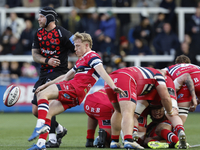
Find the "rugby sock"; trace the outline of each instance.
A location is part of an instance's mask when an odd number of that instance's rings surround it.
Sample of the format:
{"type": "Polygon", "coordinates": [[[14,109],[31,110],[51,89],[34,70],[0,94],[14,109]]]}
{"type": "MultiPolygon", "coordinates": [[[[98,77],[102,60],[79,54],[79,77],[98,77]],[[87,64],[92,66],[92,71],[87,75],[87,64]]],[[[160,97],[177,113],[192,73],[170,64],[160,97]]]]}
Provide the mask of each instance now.
{"type": "Polygon", "coordinates": [[[42,119],[45,120],[46,118],[46,116],[48,112],[49,108],[49,104],[48,100],[44,99],[40,99],[39,101],[38,99],[38,119],[42,119]]]}
{"type": "Polygon", "coordinates": [[[63,126],[59,124],[58,124],[56,128],[56,133],[59,134],[63,132],[63,126]]]}
{"type": "Polygon", "coordinates": [[[57,141],[56,134],[54,133],[49,133],[49,141],[50,141],[55,144],[57,141]]]}
{"type": "Polygon", "coordinates": [[[45,126],[46,124],[49,128],[47,132],[43,134],[40,134],[39,139],[45,139],[46,142],[46,140],[50,129],[51,121],[51,120],[46,118],[45,122],[45,126]]]}
{"type": "MultiPolygon", "coordinates": [[[[54,133],[55,134],[56,121],[56,117],[54,115],[51,120],[51,128],[49,133],[54,133]]],[[[49,139],[50,139],[50,138],[49,137],[49,139]]]]}
{"type": "Polygon", "coordinates": [[[177,143],[179,140],[177,136],[172,132],[170,130],[164,129],[162,130],[161,131],[161,135],[166,141],[171,143],[172,142],[177,143]]]}
{"type": "Polygon", "coordinates": [[[133,133],[134,131],[138,132],[138,130],[137,126],[134,126],[133,133]]]}
{"type": "Polygon", "coordinates": [[[37,145],[40,149],[43,145],[45,145],[46,140],[44,139],[38,139],[37,144],[37,145]]]}
{"type": "Polygon", "coordinates": [[[175,128],[175,130],[178,134],[180,129],[181,130],[185,131],[183,125],[177,125],[175,128]]]}
{"type": "Polygon", "coordinates": [[[114,142],[119,142],[119,135],[111,135],[111,140],[116,141],[114,142]]]}
{"type": "Polygon", "coordinates": [[[94,139],[95,130],[93,129],[88,129],[87,132],[87,137],[85,138],[90,139],[94,139]]]}
{"type": "Polygon", "coordinates": [[[125,135],[124,138],[124,140],[126,140],[130,142],[134,142],[133,141],[132,135],[125,135]]]}

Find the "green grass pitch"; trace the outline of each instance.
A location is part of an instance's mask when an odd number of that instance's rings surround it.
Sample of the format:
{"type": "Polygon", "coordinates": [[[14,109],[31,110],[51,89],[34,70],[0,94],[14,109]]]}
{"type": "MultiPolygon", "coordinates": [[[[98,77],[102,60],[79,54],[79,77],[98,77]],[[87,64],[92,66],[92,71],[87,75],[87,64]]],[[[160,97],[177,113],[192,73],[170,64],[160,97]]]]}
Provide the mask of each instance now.
{"type": "MultiPolygon", "coordinates": [[[[31,141],[33,142],[28,142],[28,138],[31,134],[36,124],[36,118],[30,113],[4,113],[0,112],[0,150],[25,150],[29,148],[32,144],[37,142],[37,140],[31,141]]],[[[57,121],[63,125],[68,129],[68,134],[63,138],[63,142],[60,147],[59,150],[79,150],[86,149],[93,150],[98,148],[85,148],[86,137],[87,123],[87,115],[84,113],[63,113],[57,116],[57,121]]],[[[184,126],[185,126],[186,133],[187,137],[187,142],[191,145],[200,144],[200,124],[199,113],[190,113],[188,118],[184,126]]],[[[197,147],[189,149],[198,150],[200,149],[200,147],[197,147]]],[[[53,150],[57,150],[55,149],[50,149],[53,150]]]]}

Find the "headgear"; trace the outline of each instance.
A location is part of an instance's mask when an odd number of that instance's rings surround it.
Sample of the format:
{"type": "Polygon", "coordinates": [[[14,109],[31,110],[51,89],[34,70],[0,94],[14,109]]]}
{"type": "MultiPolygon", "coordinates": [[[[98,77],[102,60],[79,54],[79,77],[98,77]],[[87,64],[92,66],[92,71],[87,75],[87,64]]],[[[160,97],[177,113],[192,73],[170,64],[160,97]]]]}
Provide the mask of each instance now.
{"type": "Polygon", "coordinates": [[[39,14],[40,14],[46,17],[46,21],[45,28],[49,25],[49,23],[53,21],[57,21],[57,19],[58,15],[56,11],[51,7],[46,6],[46,7],[41,8],[39,12],[39,14]]]}

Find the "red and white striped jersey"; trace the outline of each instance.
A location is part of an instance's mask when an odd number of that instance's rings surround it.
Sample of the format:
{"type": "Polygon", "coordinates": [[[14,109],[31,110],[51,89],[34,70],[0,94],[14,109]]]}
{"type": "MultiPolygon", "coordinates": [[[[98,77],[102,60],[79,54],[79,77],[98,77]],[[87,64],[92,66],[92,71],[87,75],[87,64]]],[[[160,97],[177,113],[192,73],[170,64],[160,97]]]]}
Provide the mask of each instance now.
{"type": "Polygon", "coordinates": [[[157,86],[161,84],[165,84],[166,86],[165,80],[161,73],[157,70],[153,68],[147,67],[139,67],[133,66],[135,67],[130,67],[119,69],[113,72],[112,74],[117,73],[123,73],[129,76],[133,79],[137,86],[137,95],[144,95],[148,93],[157,86]]]}
{"type": "Polygon", "coordinates": [[[200,73],[200,67],[196,65],[192,64],[175,64],[177,65],[172,65],[168,67],[167,67],[163,69],[167,71],[167,75],[168,75],[174,80],[178,77],[186,73],[192,74],[193,73],[200,73]]]}
{"type": "Polygon", "coordinates": [[[83,92],[83,89],[86,94],[90,89],[96,82],[99,79],[100,75],[96,72],[94,68],[100,64],[102,64],[102,61],[99,55],[94,51],[91,51],[87,53],[82,57],[77,60],[75,65],[73,68],[74,72],[76,73],[73,79],[69,81],[73,86],[76,90],[78,94],[78,92],[83,92]]]}

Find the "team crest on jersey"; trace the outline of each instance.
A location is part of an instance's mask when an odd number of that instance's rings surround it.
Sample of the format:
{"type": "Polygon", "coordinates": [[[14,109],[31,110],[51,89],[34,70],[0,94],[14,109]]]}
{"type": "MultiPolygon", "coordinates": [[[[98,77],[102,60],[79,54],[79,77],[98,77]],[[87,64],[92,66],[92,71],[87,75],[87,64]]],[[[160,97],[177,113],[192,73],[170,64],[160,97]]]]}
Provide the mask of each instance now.
{"type": "Polygon", "coordinates": [[[65,93],[64,96],[65,98],[70,99],[70,96],[69,95],[65,93]]]}
{"type": "Polygon", "coordinates": [[[181,98],[185,95],[181,93],[181,94],[178,95],[178,98],[181,98]]]}
{"type": "Polygon", "coordinates": [[[168,93],[173,96],[175,96],[175,92],[173,88],[168,88],[168,93]]]}

